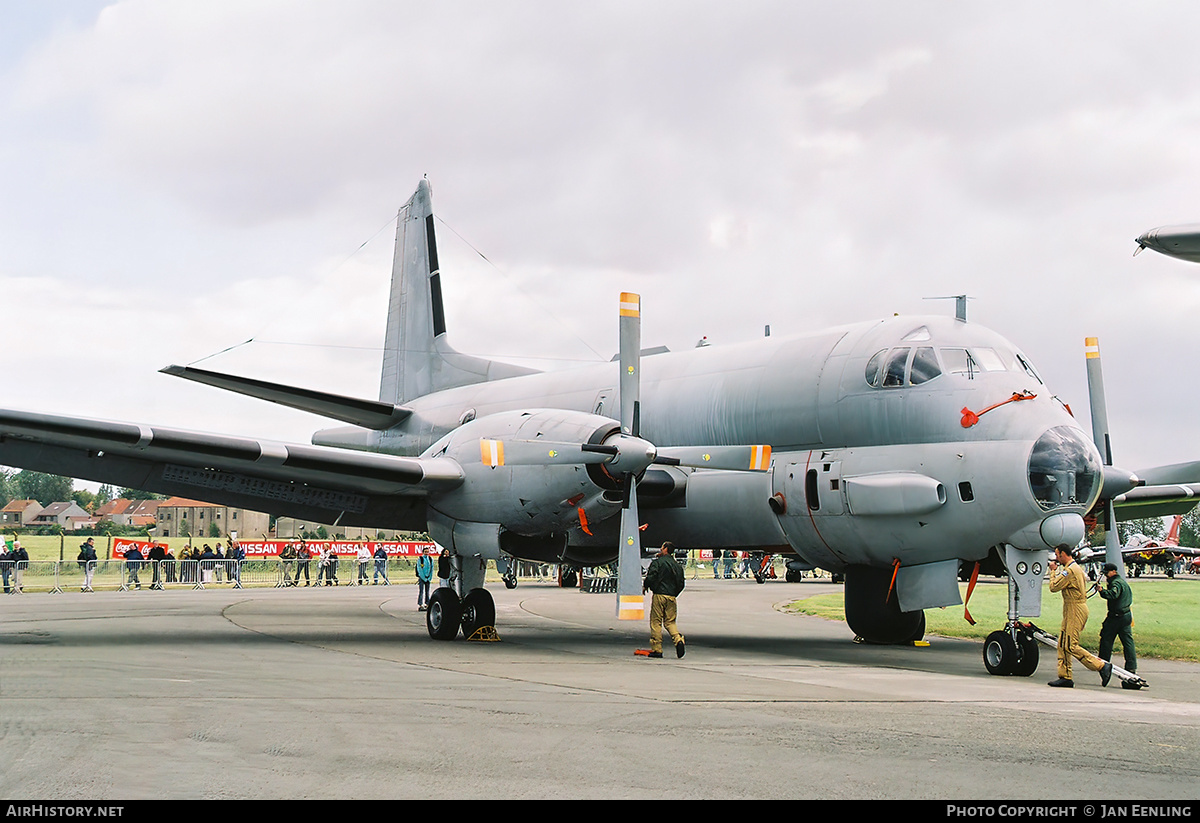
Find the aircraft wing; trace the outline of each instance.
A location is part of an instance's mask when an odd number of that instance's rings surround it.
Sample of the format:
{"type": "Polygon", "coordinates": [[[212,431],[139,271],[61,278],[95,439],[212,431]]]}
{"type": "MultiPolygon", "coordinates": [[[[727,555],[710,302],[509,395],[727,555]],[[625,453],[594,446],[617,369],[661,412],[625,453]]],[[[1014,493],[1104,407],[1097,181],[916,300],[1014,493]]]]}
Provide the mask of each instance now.
{"type": "Polygon", "coordinates": [[[1189,513],[1200,500],[1200,462],[1187,462],[1137,470],[1134,474],[1146,484],[1135,488],[1113,499],[1117,520],[1123,522],[1128,520],[1189,513]]]}
{"type": "Polygon", "coordinates": [[[425,530],[426,495],[458,486],[463,478],[459,465],[451,459],[402,457],[98,420],[0,409],[0,464],[174,495],[326,523],[425,530]]]}
{"type": "Polygon", "coordinates": [[[1200,483],[1168,484],[1137,487],[1113,499],[1117,521],[1124,522],[1129,520],[1189,513],[1200,500],[1200,483]]]}
{"type": "MultiPolygon", "coordinates": [[[[1153,547],[1145,546],[1127,546],[1121,548],[1121,555],[1128,556],[1143,554],[1169,554],[1190,557],[1200,557],[1200,549],[1175,546],[1157,546],[1153,547]]],[[[1096,549],[1085,547],[1078,552],[1078,559],[1082,562],[1105,560],[1106,551],[1103,547],[1096,549]]]]}

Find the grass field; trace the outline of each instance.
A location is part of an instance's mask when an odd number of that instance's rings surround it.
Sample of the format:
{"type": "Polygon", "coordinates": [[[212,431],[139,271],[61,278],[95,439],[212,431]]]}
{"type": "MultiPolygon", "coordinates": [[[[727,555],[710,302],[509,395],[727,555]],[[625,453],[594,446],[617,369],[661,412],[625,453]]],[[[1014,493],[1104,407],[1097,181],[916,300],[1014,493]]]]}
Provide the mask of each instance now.
{"type": "MultiPolygon", "coordinates": [[[[1200,579],[1183,578],[1173,579],[1134,579],[1129,581],[1133,592],[1134,638],[1139,656],[1200,662],[1200,579]]],[[[972,626],[963,618],[963,606],[926,610],[927,634],[983,640],[990,632],[1003,627],[1007,610],[1007,585],[989,583],[976,587],[968,607],[977,624],[972,626]]],[[[786,611],[809,614],[840,621],[844,620],[843,594],[833,593],[791,602],[786,611]]],[[[1033,619],[1034,623],[1052,634],[1057,634],[1061,619],[1061,597],[1043,588],[1042,617],[1033,619]]],[[[1081,640],[1090,651],[1095,652],[1106,605],[1097,595],[1089,599],[1090,618],[1081,640]]],[[[965,598],[965,584],[960,587],[965,598]]]]}

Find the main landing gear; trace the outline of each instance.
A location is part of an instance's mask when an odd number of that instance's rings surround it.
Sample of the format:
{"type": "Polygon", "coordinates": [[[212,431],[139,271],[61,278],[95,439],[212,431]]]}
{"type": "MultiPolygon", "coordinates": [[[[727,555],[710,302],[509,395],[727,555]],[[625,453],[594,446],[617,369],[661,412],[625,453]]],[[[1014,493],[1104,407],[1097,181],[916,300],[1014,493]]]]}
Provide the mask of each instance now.
{"type": "Polygon", "coordinates": [[[471,589],[461,600],[453,587],[439,587],[431,595],[426,613],[427,629],[431,638],[438,640],[454,640],[461,628],[464,638],[471,639],[479,630],[488,629],[494,630],[496,613],[494,601],[490,593],[484,588],[471,589]]]}

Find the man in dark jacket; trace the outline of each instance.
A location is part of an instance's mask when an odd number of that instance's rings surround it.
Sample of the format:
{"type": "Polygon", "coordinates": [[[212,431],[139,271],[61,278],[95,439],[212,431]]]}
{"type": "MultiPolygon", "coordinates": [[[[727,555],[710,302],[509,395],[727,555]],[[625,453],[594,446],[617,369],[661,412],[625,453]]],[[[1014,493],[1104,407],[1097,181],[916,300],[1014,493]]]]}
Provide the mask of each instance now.
{"type": "Polygon", "coordinates": [[[1101,588],[1098,581],[1095,585],[1097,591],[1107,604],[1107,614],[1102,624],[1101,630],[1098,656],[1105,661],[1111,661],[1114,640],[1119,637],[1124,655],[1125,669],[1132,673],[1136,672],[1137,660],[1131,628],[1133,620],[1131,610],[1133,596],[1129,584],[1118,574],[1117,567],[1113,564],[1105,564],[1103,569],[1107,579],[1107,588],[1101,588]]]}
{"type": "Polygon", "coordinates": [[[684,637],[679,632],[676,624],[677,610],[677,598],[685,586],[684,571],[673,556],[674,545],[665,541],[650,565],[643,583],[643,594],[648,590],[653,593],[650,620],[650,658],[662,658],[662,636],[664,625],[675,645],[677,657],[682,658],[685,653],[684,637]]]}
{"type": "Polygon", "coordinates": [[[166,552],[163,544],[156,543],[152,543],[151,547],[148,552],[147,559],[151,562],[152,578],[151,589],[160,590],[163,588],[162,581],[162,575],[163,571],[162,566],[163,562],[166,558],[166,552]]]}
{"type": "Polygon", "coordinates": [[[132,545],[124,554],[126,565],[127,579],[126,583],[127,589],[131,583],[135,588],[140,590],[141,587],[139,575],[139,569],[144,558],[142,554],[136,545],[132,545]]]}
{"type": "Polygon", "coordinates": [[[10,581],[14,563],[11,558],[11,551],[7,544],[0,544],[0,573],[3,579],[3,590],[5,594],[11,593],[10,581]]]}
{"type": "Polygon", "coordinates": [[[95,542],[93,537],[89,537],[80,547],[80,552],[77,559],[78,564],[84,575],[84,581],[80,592],[93,592],[92,583],[97,562],[97,554],[95,550],[95,542]]]}

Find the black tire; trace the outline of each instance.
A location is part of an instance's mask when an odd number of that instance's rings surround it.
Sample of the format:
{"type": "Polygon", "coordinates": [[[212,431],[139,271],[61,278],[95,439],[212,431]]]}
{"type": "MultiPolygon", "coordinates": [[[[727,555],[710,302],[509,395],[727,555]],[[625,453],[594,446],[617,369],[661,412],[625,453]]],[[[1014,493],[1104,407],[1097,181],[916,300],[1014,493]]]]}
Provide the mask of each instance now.
{"type": "Polygon", "coordinates": [[[990,633],[985,641],[983,652],[983,659],[987,670],[991,675],[1004,676],[1012,675],[1016,664],[1017,652],[1016,644],[1010,634],[1006,631],[1001,630],[990,633]]]}
{"type": "Polygon", "coordinates": [[[566,568],[561,573],[561,586],[565,588],[574,588],[578,586],[578,576],[576,570],[572,568],[566,568]]]}
{"type": "Polygon", "coordinates": [[[470,590],[461,602],[462,609],[460,622],[464,638],[470,638],[479,628],[487,626],[494,627],[495,623],[495,603],[490,593],[484,587],[470,590]]]}
{"type": "Polygon", "coordinates": [[[453,640],[457,635],[462,615],[462,605],[455,591],[448,587],[439,587],[432,594],[429,600],[426,613],[427,629],[431,638],[437,640],[453,640]]]}
{"type": "Polygon", "coordinates": [[[1013,668],[1013,675],[1018,676],[1032,676],[1037,670],[1040,658],[1039,645],[1038,641],[1026,634],[1020,633],[1017,638],[1017,649],[1018,659],[1013,668]]]}
{"type": "Polygon", "coordinates": [[[923,610],[919,612],[919,619],[915,621],[914,629],[907,638],[902,642],[909,643],[914,643],[923,640],[926,627],[925,615],[923,610]]]}
{"type": "Polygon", "coordinates": [[[924,612],[920,610],[901,611],[897,595],[890,589],[891,569],[862,566],[850,566],[846,571],[845,580],[844,609],[847,626],[864,641],[875,644],[909,644],[923,637],[925,626],[924,612]]]}
{"type": "Polygon", "coordinates": [[[510,590],[516,588],[518,584],[518,579],[514,576],[507,576],[503,578],[506,588],[510,590]]]}

